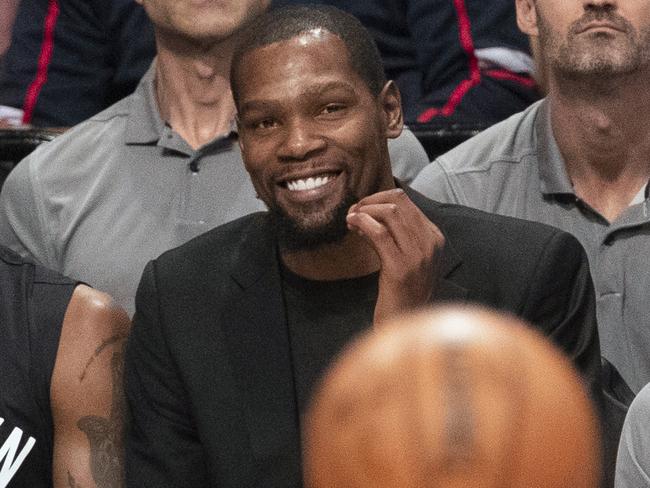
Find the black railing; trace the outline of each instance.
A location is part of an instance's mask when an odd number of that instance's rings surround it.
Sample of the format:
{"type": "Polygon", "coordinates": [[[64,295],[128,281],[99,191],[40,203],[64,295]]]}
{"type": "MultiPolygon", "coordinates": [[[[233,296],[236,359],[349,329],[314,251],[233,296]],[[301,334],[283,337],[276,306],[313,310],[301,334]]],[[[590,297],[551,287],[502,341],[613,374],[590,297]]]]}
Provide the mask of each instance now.
{"type": "Polygon", "coordinates": [[[63,129],[45,129],[23,128],[13,128],[9,129],[0,129],[0,185],[16,164],[29,154],[37,147],[44,142],[50,141],[63,132],[63,129]]]}

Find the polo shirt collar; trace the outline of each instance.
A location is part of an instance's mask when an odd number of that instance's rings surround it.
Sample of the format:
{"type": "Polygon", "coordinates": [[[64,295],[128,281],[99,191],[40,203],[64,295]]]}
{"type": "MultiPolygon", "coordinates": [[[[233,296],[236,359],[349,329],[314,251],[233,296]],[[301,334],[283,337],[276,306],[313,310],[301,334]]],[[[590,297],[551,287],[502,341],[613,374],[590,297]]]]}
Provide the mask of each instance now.
{"type": "Polygon", "coordinates": [[[565,194],[576,195],[566,169],[566,165],[554,136],[551,124],[550,111],[550,106],[547,98],[541,104],[535,122],[535,127],[537,138],[539,177],[540,177],[540,189],[543,194],[565,194]]]}
{"type": "Polygon", "coordinates": [[[148,70],[140,81],[135,91],[131,97],[131,105],[127,123],[126,144],[148,144],[158,142],[164,133],[165,124],[160,115],[155,94],[155,58],[148,70]]]}

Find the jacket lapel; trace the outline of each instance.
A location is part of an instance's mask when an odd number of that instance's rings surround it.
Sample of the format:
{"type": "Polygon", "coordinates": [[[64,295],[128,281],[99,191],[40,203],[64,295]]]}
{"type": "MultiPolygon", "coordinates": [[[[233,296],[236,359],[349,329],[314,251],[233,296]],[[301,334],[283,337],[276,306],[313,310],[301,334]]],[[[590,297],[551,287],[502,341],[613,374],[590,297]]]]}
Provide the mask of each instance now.
{"type": "Polygon", "coordinates": [[[224,325],[226,339],[231,354],[236,380],[240,387],[253,456],[257,461],[258,472],[255,478],[266,480],[268,486],[290,486],[297,480],[301,479],[299,420],[296,401],[287,322],[282,292],[279,265],[272,230],[264,223],[251,232],[245,232],[249,237],[238,247],[241,251],[232,268],[232,300],[224,309],[220,320],[224,325]]]}
{"type": "Polygon", "coordinates": [[[409,187],[405,186],[402,187],[409,197],[432,222],[438,226],[445,237],[445,246],[442,252],[440,264],[441,266],[441,280],[438,286],[435,296],[435,302],[445,302],[449,301],[462,302],[466,301],[469,290],[458,283],[454,280],[453,273],[459,269],[463,264],[460,256],[454,248],[454,244],[450,239],[448,234],[445,230],[445,219],[441,212],[438,204],[422,195],[409,187]]]}

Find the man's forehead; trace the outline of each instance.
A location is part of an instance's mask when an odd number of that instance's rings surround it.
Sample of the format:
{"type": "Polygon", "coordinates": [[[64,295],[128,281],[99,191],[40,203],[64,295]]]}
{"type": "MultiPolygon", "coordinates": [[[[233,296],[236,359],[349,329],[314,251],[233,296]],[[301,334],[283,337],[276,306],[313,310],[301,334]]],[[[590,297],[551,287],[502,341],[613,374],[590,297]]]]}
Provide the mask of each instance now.
{"type": "Polygon", "coordinates": [[[299,33],[295,36],[251,49],[242,57],[238,71],[246,75],[242,81],[246,82],[246,78],[268,77],[271,72],[275,72],[279,69],[284,70],[283,77],[297,78],[308,73],[323,72],[338,73],[349,70],[353,72],[347,47],[339,37],[324,29],[319,28],[299,33]]]}
{"type": "Polygon", "coordinates": [[[279,47],[281,52],[288,47],[303,48],[308,48],[312,46],[316,46],[321,47],[326,46],[335,49],[339,49],[347,54],[347,47],[341,38],[336,34],[322,27],[316,27],[311,29],[300,32],[290,37],[278,39],[278,40],[267,44],[261,45],[250,50],[245,56],[266,51],[265,55],[279,47]]]}

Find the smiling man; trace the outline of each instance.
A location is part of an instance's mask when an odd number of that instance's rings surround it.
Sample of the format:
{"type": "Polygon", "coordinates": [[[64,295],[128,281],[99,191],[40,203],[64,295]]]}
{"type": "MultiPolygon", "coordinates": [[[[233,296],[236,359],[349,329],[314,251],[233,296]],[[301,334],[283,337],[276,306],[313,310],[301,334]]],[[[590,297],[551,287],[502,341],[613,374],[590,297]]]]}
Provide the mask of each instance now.
{"type": "Polygon", "coordinates": [[[269,209],[224,225],[162,255],[146,267],[137,295],[134,328],[126,350],[126,388],[132,419],[127,444],[127,479],[129,486],[301,487],[300,424],[314,385],[330,362],[353,336],[397,313],[432,302],[455,300],[477,302],[519,314],[553,339],[573,361],[595,392],[600,364],[591,281],[584,253],[574,237],[550,227],[486,214],[462,207],[439,205],[395,184],[386,141],[400,135],[402,120],[399,92],[393,83],[385,80],[379,55],[369,35],[354,18],[332,7],[294,7],[265,14],[250,25],[234,54],[231,71],[232,89],[237,108],[241,153],[257,193],[269,209]]]}

